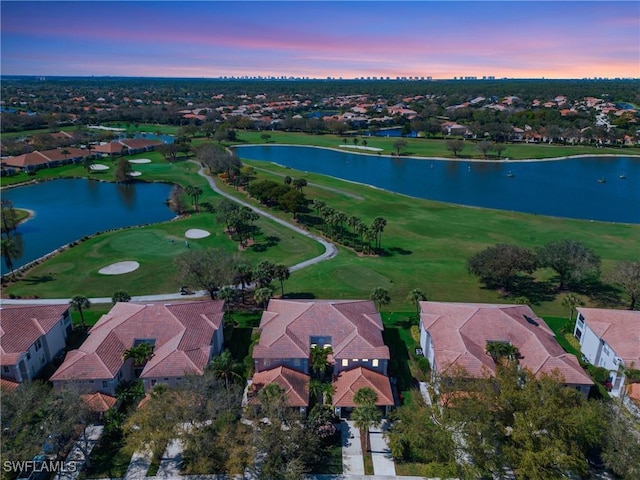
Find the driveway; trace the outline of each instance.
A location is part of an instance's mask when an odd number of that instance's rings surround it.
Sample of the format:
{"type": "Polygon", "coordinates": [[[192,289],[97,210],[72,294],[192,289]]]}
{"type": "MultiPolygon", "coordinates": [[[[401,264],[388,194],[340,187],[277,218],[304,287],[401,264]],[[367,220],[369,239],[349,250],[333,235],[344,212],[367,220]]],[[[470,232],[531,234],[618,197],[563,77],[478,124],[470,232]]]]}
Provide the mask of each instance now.
{"type": "Polygon", "coordinates": [[[343,474],[348,475],[365,475],[364,464],[359,428],[358,430],[352,422],[343,420],[341,423],[342,443],[343,474]]]}
{"type": "Polygon", "coordinates": [[[371,428],[369,431],[370,445],[371,450],[374,475],[379,476],[396,476],[395,465],[386,439],[383,433],[387,427],[387,422],[383,420],[378,427],[371,428]]]}

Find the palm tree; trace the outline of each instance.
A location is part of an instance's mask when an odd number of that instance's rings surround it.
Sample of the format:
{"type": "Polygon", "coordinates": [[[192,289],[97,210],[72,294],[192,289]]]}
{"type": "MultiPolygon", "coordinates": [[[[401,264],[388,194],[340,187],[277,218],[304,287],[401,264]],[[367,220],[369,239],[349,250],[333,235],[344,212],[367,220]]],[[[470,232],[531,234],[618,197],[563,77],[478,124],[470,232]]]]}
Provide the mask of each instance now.
{"type": "Polygon", "coordinates": [[[242,379],[241,371],[242,365],[234,359],[230,351],[225,349],[219,356],[213,358],[209,367],[217,378],[224,378],[227,391],[229,390],[229,380],[233,378],[242,379]]]}
{"type": "Polygon", "coordinates": [[[8,235],[2,238],[0,245],[1,253],[7,267],[11,271],[11,276],[15,279],[14,265],[13,261],[21,257],[23,253],[22,242],[22,237],[18,233],[12,236],[8,235]]]}
{"type": "Polygon", "coordinates": [[[501,360],[505,358],[510,362],[517,360],[519,354],[519,350],[513,345],[509,342],[495,341],[491,341],[486,343],[486,351],[492,358],[496,364],[501,363],[501,360]]]}
{"type": "Polygon", "coordinates": [[[199,211],[198,204],[198,199],[201,194],[202,196],[203,190],[199,187],[191,185],[189,185],[185,188],[185,192],[192,197],[192,199],[195,211],[197,212],[199,211]]]}
{"type": "Polygon", "coordinates": [[[225,303],[224,305],[227,316],[229,317],[230,315],[231,302],[236,298],[236,292],[234,288],[229,286],[224,286],[218,291],[216,295],[219,300],[223,300],[225,303]]]}
{"type": "Polygon", "coordinates": [[[315,399],[316,403],[322,404],[322,398],[323,386],[325,383],[317,379],[313,378],[309,381],[309,394],[311,398],[315,399]]]}
{"type": "Polygon", "coordinates": [[[573,314],[577,307],[583,305],[584,303],[579,297],[572,293],[569,293],[562,298],[561,303],[562,306],[569,311],[570,318],[569,316],[570,321],[573,321],[573,314]]]}
{"type": "Polygon", "coordinates": [[[281,294],[284,298],[284,293],[283,282],[290,277],[290,272],[289,267],[283,264],[280,264],[275,266],[274,272],[274,276],[280,281],[281,287],[281,294]]]}
{"type": "Polygon", "coordinates": [[[376,245],[376,249],[379,250],[381,246],[381,236],[384,229],[387,223],[385,218],[379,216],[374,219],[372,223],[371,228],[375,233],[376,245]]]}
{"type": "Polygon", "coordinates": [[[85,325],[85,321],[83,313],[83,309],[89,309],[91,305],[90,301],[86,296],[80,295],[75,295],[70,301],[70,305],[77,311],[79,312],[81,320],[80,324],[83,328],[85,325]]]}
{"type": "Polygon", "coordinates": [[[370,450],[369,436],[368,432],[371,425],[380,422],[381,414],[375,405],[378,399],[378,397],[374,390],[369,387],[362,387],[354,395],[354,402],[357,406],[353,411],[351,415],[351,419],[360,431],[362,437],[364,434],[366,441],[366,451],[370,450]]]}
{"type": "Polygon", "coordinates": [[[373,300],[376,305],[378,312],[380,312],[382,306],[389,304],[391,299],[387,290],[381,287],[376,287],[370,295],[370,299],[373,300]]]}
{"type": "Polygon", "coordinates": [[[128,349],[123,353],[123,360],[132,359],[134,368],[134,372],[137,378],[142,371],[142,367],[154,356],[154,344],[143,342],[128,349]]]}
{"type": "Polygon", "coordinates": [[[415,305],[416,311],[416,318],[419,318],[420,312],[420,301],[426,301],[427,299],[426,294],[421,290],[416,288],[411,291],[406,299],[415,305]]]}
{"type": "Polygon", "coordinates": [[[112,303],[114,304],[120,302],[128,302],[131,300],[131,296],[125,291],[115,291],[112,297],[112,303]]]}
{"type": "Polygon", "coordinates": [[[272,297],[273,292],[272,292],[271,288],[267,287],[262,287],[254,290],[254,300],[258,303],[262,305],[263,309],[266,309],[269,301],[272,297]]]}
{"type": "Polygon", "coordinates": [[[326,207],[326,203],[323,201],[318,199],[314,199],[313,201],[312,199],[312,205],[313,207],[316,211],[318,216],[321,216],[321,213],[322,209],[326,207]]]}
{"type": "Polygon", "coordinates": [[[313,346],[310,350],[310,361],[311,367],[318,379],[322,379],[325,375],[328,367],[328,356],[334,352],[330,346],[325,347],[313,346]]]}
{"type": "MultiPolygon", "coordinates": [[[[356,228],[357,225],[361,222],[359,218],[356,216],[350,216],[347,221],[347,225],[352,228],[354,237],[357,235],[356,228]]],[[[355,242],[354,240],[354,245],[352,246],[355,246],[355,242]]]]}
{"type": "Polygon", "coordinates": [[[94,164],[94,161],[92,155],[88,155],[83,158],[83,165],[87,172],[88,173],[90,173],[94,164]]]}
{"type": "Polygon", "coordinates": [[[234,281],[236,284],[240,284],[241,288],[241,293],[242,303],[245,304],[245,297],[244,295],[246,286],[247,286],[252,282],[253,278],[253,270],[251,266],[247,264],[240,264],[237,269],[234,281]]]}

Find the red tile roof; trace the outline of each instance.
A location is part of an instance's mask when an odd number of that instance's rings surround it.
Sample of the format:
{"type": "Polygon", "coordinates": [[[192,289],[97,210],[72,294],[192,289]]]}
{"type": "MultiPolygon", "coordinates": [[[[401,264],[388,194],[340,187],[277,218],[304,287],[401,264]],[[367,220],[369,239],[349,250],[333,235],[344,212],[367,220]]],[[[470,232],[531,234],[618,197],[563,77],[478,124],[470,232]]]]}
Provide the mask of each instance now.
{"type": "Polygon", "coordinates": [[[356,405],[353,399],[356,392],[361,388],[368,387],[373,389],[378,396],[377,406],[393,406],[394,402],[390,382],[388,377],[377,372],[369,370],[363,367],[358,367],[351,370],[341,372],[334,382],[335,391],[333,397],[333,405],[337,407],[355,407],[356,405]]]}
{"type": "Polygon", "coordinates": [[[123,147],[126,152],[127,149],[123,144],[118,141],[114,141],[102,144],[93,146],[92,150],[97,153],[118,154],[122,153],[123,147]]]}
{"type": "Polygon", "coordinates": [[[20,383],[13,381],[8,379],[0,378],[0,388],[3,390],[8,391],[12,391],[16,389],[20,384],[20,383]]]}
{"type": "Polygon", "coordinates": [[[206,301],[171,304],[162,304],[118,303],[91,328],[89,336],[79,349],[69,352],[64,362],[51,378],[51,381],[83,379],[109,379],[114,377],[123,365],[123,352],[133,346],[136,339],[155,339],[154,356],[146,363],[140,378],[180,376],[187,372],[202,374],[209,358],[209,354],[215,332],[222,326],[223,308],[224,301],[206,301]]]}
{"type": "Polygon", "coordinates": [[[552,331],[541,318],[537,317],[530,307],[521,305],[474,304],[434,302],[421,302],[421,323],[432,337],[434,348],[436,365],[441,373],[453,366],[462,366],[472,377],[481,377],[486,374],[495,374],[495,363],[486,352],[486,343],[492,341],[502,341],[511,343],[520,352],[519,364],[529,369],[536,375],[553,373],[557,369],[567,384],[586,385],[593,384],[592,380],[580,366],[575,356],[567,353],[558,344],[552,331]]]}
{"type": "Polygon", "coordinates": [[[260,325],[261,334],[259,343],[254,347],[253,358],[308,358],[310,353],[310,336],[331,337],[334,358],[366,358],[389,359],[389,351],[382,338],[383,323],[372,301],[338,301],[328,300],[306,301],[272,299],[262,317],[260,325]]]}
{"type": "Polygon", "coordinates": [[[581,313],[590,329],[600,338],[606,341],[620,358],[624,361],[625,366],[629,367],[634,362],[638,369],[640,366],[640,311],[588,308],[579,307],[577,310],[581,313]]]}
{"type": "Polygon", "coordinates": [[[120,143],[124,145],[131,149],[136,149],[147,148],[147,147],[160,145],[164,142],[157,140],[153,140],[141,138],[136,138],[132,139],[126,139],[120,140],[120,143]]]}
{"type": "Polygon", "coordinates": [[[39,338],[44,335],[60,322],[69,308],[68,304],[61,305],[3,305],[0,309],[0,365],[15,365],[22,354],[39,338]]]}
{"type": "Polygon", "coordinates": [[[256,393],[269,384],[276,383],[284,389],[288,404],[294,407],[299,407],[308,406],[309,402],[309,384],[310,376],[283,366],[279,367],[257,373],[253,375],[253,383],[256,393]]]}
{"type": "Polygon", "coordinates": [[[117,398],[98,392],[98,393],[81,395],[81,398],[88,404],[90,409],[96,412],[105,412],[116,404],[117,398]]]}

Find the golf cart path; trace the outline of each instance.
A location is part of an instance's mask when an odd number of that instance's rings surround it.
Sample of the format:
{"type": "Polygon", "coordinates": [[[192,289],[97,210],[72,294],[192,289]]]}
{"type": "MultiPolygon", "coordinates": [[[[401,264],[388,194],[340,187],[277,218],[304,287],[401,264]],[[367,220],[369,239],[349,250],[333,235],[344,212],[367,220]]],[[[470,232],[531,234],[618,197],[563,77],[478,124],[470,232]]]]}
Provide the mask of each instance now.
{"type": "MultiPolygon", "coordinates": [[[[332,258],[336,256],[338,252],[337,248],[334,244],[319,236],[313,234],[301,228],[275,216],[268,212],[252,205],[229,194],[218,188],[213,179],[205,173],[205,168],[201,166],[198,172],[198,174],[207,180],[212,190],[224,197],[241,205],[249,208],[258,214],[313,240],[321,244],[325,249],[324,253],[311,259],[301,262],[290,267],[290,271],[293,272],[332,258]]],[[[15,299],[1,298],[0,304],[34,304],[49,305],[70,303],[71,298],[63,299],[15,299]]],[[[152,295],[132,296],[131,301],[136,302],[149,302],[185,299],[185,296],[179,293],[173,293],[152,295]]],[[[98,297],[88,299],[94,304],[112,303],[111,297],[98,297]]],[[[196,292],[188,298],[209,297],[208,293],[204,290],[196,292]]],[[[197,164],[198,162],[190,160],[193,163],[197,164]]]]}

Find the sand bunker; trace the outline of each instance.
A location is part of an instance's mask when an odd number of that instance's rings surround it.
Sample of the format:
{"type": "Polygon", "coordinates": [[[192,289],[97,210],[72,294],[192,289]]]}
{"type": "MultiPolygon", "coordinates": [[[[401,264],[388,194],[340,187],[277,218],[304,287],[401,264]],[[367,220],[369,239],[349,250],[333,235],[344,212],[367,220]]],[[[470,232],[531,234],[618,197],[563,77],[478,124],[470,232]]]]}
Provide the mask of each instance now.
{"type": "Polygon", "coordinates": [[[94,164],[90,166],[91,171],[92,170],[97,171],[109,170],[109,166],[102,164],[94,164]]]}
{"type": "Polygon", "coordinates": [[[190,229],[185,232],[185,236],[186,238],[195,239],[204,238],[209,236],[210,232],[200,229],[190,229]]]}
{"type": "Polygon", "coordinates": [[[137,171],[133,171],[129,173],[129,176],[134,177],[136,177],[142,175],[142,172],[137,171]]]}
{"type": "Polygon", "coordinates": [[[342,144],[338,146],[341,147],[353,149],[357,149],[362,150],[379,152],[384,150],[382,148],[363,146],[362,146],[342,144]]]}
{"type": "Polygon", "coordinates": [[[151,163],[151,160],[149,159],[144,158],[140,159],[137,159],[127,160],[131,163],[138,164],[151,163]]]}
{"type": "Polygon", "coordinates": [[[124,261],[109,265],[99,270],[99,273],[105,275],[116,275],[128,273],[134,271],[140,267],[139,263],[134,261],[124,261]]]}

